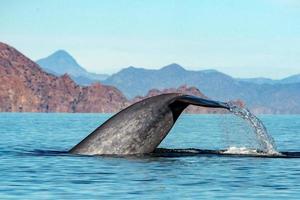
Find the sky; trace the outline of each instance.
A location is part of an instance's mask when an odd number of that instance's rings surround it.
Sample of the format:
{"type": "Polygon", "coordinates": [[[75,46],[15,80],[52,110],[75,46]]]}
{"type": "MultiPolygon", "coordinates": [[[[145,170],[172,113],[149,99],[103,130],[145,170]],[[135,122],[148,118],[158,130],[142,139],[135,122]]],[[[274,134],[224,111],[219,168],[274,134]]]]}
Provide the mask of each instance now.
{"type": "Polygon", "coordinates": [[[91,72],[113,74],[125,67],[132,66],[154,69],[160,68],[171,63],[177,63],[191,70],[215,69],[235,77],[267,77],[276,79],[300,73],[300,1],[296,0],[201,0],[117,0],[113,1],[109,0],[28,0],[24,1],[14,0],[0,0],[0,41],[11,45],[33,60],[45,57],[57,50],[63,49],[69,52],[78,62],[82,66],[91,72]]]}

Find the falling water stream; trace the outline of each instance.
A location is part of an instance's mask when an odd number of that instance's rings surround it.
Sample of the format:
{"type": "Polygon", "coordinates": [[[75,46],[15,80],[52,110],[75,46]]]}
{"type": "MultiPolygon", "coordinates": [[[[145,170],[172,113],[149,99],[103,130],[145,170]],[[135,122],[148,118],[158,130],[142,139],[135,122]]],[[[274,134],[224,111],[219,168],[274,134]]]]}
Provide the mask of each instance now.
{"type": "Polygon", "coordinates": [[[255,134],[255,138],[259,146],[258,152],[255,150],[250,150],[246,148],[242,148],[232,147],[228,148],[224,153],[239,153],[243,154],[250,153],[254,153],[275,154],[280,154],[276,149],[276,145],[272,136],[268,134],[267,130],[261,120],[259,119],[252,113],[246,108],[241,107],[233,103],[229,102],[228,104],[230,112],[248,122],[253,129],[255,134]]]}

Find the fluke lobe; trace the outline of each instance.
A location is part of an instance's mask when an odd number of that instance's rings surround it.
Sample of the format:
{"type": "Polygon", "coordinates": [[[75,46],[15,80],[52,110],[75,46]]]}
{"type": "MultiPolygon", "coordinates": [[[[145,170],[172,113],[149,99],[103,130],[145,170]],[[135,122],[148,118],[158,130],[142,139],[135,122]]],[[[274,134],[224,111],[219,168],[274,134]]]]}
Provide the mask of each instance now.
{"type": "Polygon", "coordinates": [[[136,103],[126,108],[113,116],[105,122],[84,139],[78,144],[72,148],[69,152],[74,154],[95,155],[114,154],[118,155],[139,154],[152,153],[166,136],[176,121],[179,116],[188,105],[193,105],[206,107],[230,109],[226,103],[205,99],[194,96],[177,93],[169,93],[151,97],[136,103]]]}

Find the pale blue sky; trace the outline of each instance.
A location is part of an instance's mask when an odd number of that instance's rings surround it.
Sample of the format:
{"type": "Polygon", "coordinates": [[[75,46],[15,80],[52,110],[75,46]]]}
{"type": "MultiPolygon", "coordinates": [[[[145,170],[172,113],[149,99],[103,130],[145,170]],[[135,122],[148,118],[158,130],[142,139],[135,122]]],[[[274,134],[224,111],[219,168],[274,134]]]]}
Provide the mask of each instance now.
{"type": "Polygon", "coordinates": [[[180,64],[189,69],[197,70],[213,68],[236,77],[249,77],[264,76],[274,78],[280,78],[293,74],[300,73],[300,1],[294,0],[252,0],[247,1],[235,0],[216,1],[212,0],[188,0],[184,1],[152,0],[145,1],[139,0],[117,0],[113,1],[89,0],[71,0],[67,1],[57,0],[40,1],[28,0],[24,1],[12,0],[0,0],[0,41],[10,44],[32,59],[35,60],[48,55],[59,49],[64,49],[71,53],[83,67],[92,72],[103,73],[114,73],[126,66],[142,66],[148,68],[157,68],[175,62],[180,64]]]}

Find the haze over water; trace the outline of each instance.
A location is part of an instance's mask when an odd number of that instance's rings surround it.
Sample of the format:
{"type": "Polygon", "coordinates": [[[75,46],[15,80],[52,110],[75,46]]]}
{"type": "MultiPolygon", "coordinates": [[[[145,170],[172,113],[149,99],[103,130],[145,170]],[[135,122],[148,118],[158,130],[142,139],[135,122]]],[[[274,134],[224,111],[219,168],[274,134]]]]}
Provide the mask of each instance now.
{"type": "MultiPolygon", "coordinates": [[[[74,114],[0,113],[0,135],[1,133],[0,148],[0,197],[4,199],[19,199],[19,194],[25,199],[51,199],[56,198],[89,199],[113,197],[127,199],[138,198],[141,194],[146,198],[172,198],[176,199],[191,198],[221,199],[225,198],[246,199],[266,198],[275,199],[292,198],[297,199],[300,194],[300,159],[294,159],[206,155],[202,155],[190,157],[139,157],[125,158],[92,156],[71,156],[60,152],[66,151],[106,120],[111,115],[97,114],[74,114]]],[[[168,148],[225,149],[229,147],[255,147],[256,143],[242,120],[231,115],[183,115],[167,137],[159,147],[168,148]]],[[[278,151],[299,151],[300,143],[299,139],[300,121],[300,116],[294,115],[264,115],[260,117],[276,142],[278,151]]]]}

